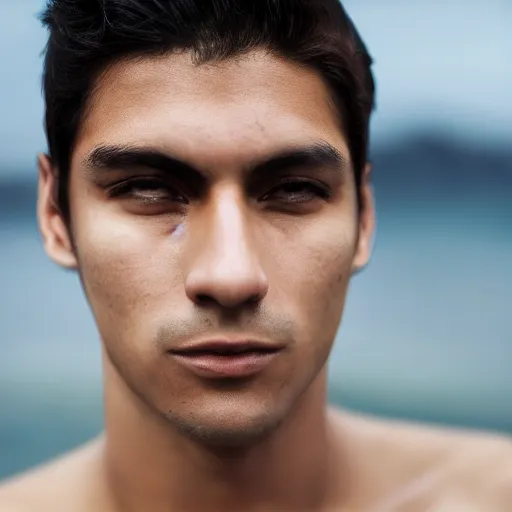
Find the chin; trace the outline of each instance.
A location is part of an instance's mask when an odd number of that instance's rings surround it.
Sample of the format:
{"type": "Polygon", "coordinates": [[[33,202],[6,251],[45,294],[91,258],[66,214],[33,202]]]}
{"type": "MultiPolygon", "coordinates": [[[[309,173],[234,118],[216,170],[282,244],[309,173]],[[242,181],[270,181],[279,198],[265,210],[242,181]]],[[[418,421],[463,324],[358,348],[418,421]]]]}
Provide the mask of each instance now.
{"type": "Polygon", "coordinates": [[[281,424],[283,417],[274,407],[270,410],[261,407],[262,404],[251,404],[249,400],[242,404],[237,404],[235,400],[231,400],[226,396],[224,404],[214,404],[210,407],[203,407],[199,410],[183,412],[173,411],[169,412],[164,415],[167,421],[175,427],[182,434],[193,441],[211,449],[243,449],[250,448],[260,443],[270,436],[281,424]]]}

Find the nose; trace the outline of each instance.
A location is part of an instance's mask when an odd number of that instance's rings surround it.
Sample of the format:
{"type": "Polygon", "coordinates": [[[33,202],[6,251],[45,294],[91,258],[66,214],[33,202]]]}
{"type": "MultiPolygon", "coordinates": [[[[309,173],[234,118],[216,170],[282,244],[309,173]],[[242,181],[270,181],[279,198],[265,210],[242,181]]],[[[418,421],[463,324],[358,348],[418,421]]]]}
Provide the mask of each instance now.
{"type": "Polygon", "coordinates": [[[235,193],[226,192],[211,200],[213,204],[198,220],[202,226],[196,234],[188,233],[194,240],[195,253],[192,258],[190,269],[186,277],[185,285],[187,295],[195,304],[215,303],[224,308],[236,308],[260,302],[267,294],[269,286],[268,279],[255,250],[248,218],[243,199],[237,197],[235,193]]]}

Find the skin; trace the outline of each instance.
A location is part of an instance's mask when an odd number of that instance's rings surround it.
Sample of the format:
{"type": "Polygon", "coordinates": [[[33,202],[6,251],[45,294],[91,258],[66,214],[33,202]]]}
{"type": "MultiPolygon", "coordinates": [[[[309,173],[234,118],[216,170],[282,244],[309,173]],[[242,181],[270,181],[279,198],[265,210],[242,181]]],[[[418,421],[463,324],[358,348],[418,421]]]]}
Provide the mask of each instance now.
{"type": "MultiPolygon", "coordinates": [[[[117,62],[100,77],[80,129],[72,157],[69,193],[72,220],[68,223],[53,200],[57,173],[49,158],[41,155],[38,214],[46,252],[60,266],[78,270],[101,336],[103,353],[106,434],[80,451],[10,487],[8,503],[33,511],[43,503],[51,510],[146,511],[420,511],[431,505],[445,487],[463,488],[468,479],[468,461],[456,453],[495,463],[503,452],[510,461],[510,443],[498,439],[481,443],[472,436],[451,435],[376,422],[326,408],[326,365],[342,315],[350,277],[368,263],[375,217],[368,168],[364,172],[359,209],[350,155],[342,124],[328,89],[318,74],[262,50],[234,59],[196,66],[188,53],[117,62]],[[218,382],[196,377],[172,359],[166,351],[192,341],[233,336],[281,344],[284,348],[269,366],[251,379],[218,382]],[[133,186],[119,194],[119,183],[129,180],[133,186]],[[165,172],[148,167],[165,160],[165,172]],[[425,474],[432,476],[426,485],[420,485],[425,474]]],[[[498,494],[492,478],[486,488],[494,499],[498,494]]],[[[486,511],[501,510],[485,500],[486,511]]]]}
{"type": "MultiPolygon", "coordinates": [[[[97,322],[111,368],[106,370],[119,376],[139,400],[175,427],[214,445],[234,436],[234,444],[249,445],[260,435],[269,434],[289,414],[310,387],[320,399],[325,377],[323,369],[337,329],[351,272],[367,263],[372,224],[371,205],[359,223],[349,153],[327,90],[317,75],[276,59],[256,55],[245,60],[195,68],[188,54],[156,60],[116,65],[102,79],[77,142],[72,161],[70,194],[74,252],[63,256],[79,269],[84,288],[97,322]],[[266,372],[248,384],[219,387],[196,379],[167,357],[165,351],[198,339],[228,336],[283,343],[287,351],[266,372]],[[109,199],[106,189],[124,179],[156,174],[143,168],[106,170],[84,165],[92,151],[99,146],[148,146],[189,164],[206,176],[171,177],[157,189],[136,189],[140,197],[122,196],[109,199]],[[244,170],[294,147],[304,147],[325,142],[336,148],[346,161],[346,168],[290,168],[285,179],[303,178],[325,183],[333,198],[324,201],[302,185],[296,198],[284,190],[277,171],[261,177],[244,170]],[[144,197],[163,199],[150,205],[143,203],[144,197]],[[173,199],[182,194],[189,204],[173,199]],[[180,236],[168,236],[176,230],[183,231],[180,236]]],[[[51,254],[58,262],[60,254],[51,254]]]]}

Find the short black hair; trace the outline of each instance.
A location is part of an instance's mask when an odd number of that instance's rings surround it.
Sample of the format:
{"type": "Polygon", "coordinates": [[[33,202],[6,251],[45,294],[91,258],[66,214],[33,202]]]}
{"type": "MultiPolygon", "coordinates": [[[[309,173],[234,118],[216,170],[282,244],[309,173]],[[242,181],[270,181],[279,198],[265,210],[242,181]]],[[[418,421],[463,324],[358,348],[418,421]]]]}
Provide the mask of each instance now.
{"type": "Polygon", "coordinates": [[[46,110],[45,123],[49,154],[58,173],[58,203],[64,215],[69,216],[68,191],[70,160],[82,117],[96,80],[101,72],[114,61],[131,56],[159,55],[176,50],[191,50],[198,63],[229,58],[256,48],[266,48],[282,56],[318,71],[330,87],[347,137],[358,188],[367,159],[370,117],[375,105],[375,84],[371,69],[372,59],[339,0],[49,0],[40,20],[49,30],[49,37],[45,52],[43,86],[46,110]]]}

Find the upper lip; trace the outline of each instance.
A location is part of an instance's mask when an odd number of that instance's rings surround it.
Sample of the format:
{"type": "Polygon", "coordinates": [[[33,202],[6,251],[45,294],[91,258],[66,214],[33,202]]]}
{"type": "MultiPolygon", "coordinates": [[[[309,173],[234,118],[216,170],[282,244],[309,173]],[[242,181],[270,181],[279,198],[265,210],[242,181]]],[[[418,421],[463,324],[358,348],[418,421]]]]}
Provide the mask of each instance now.
{"type": "Polygon", "coordinates": [[[222,340],[216,339],[214,340],[207,340],[200,342],[192,343],[175,348],[170,350],[171,353],[180,354],[189,354],[206,352],[222,354],[231,353],[237,354],[247,352],[264,351],[268,352],[280,350],[284,346],[273,343],[265,342],[257,340],[249,340],[245,339],[241,340],[222,340]]]}

